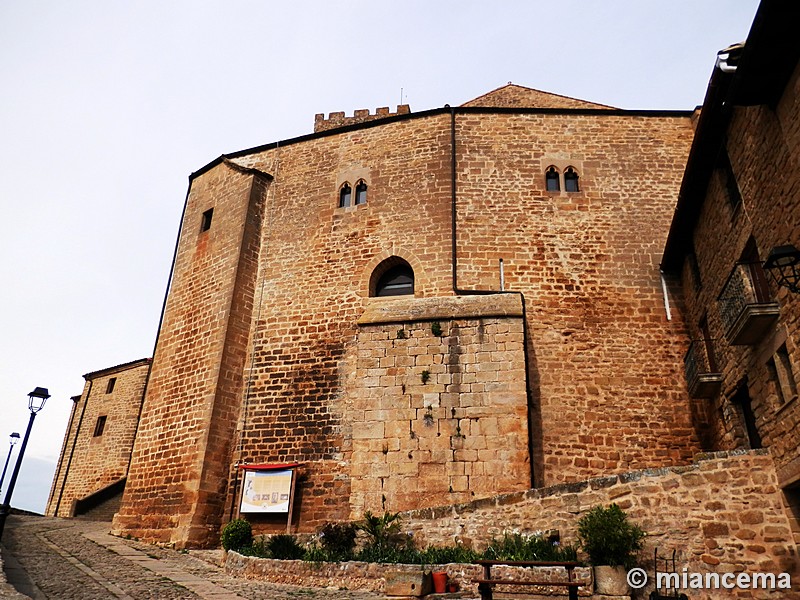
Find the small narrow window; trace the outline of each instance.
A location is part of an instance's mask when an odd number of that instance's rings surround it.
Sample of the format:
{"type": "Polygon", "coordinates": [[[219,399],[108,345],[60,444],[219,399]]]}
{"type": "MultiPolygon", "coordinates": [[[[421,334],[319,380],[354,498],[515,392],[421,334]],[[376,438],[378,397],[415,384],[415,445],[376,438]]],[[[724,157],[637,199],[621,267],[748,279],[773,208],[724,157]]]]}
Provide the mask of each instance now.
{"type": "Polygon", "coordinates": [[[107,418],[107,416],[99,416],[96,422],[95,428],[94,430],[93,437],[98,437],[103,435],[104,430],[107,418]]]}
{"type": "Polygon", "coordinates": [[[687,255],[687,259],[691,274],[694,290],[695,292],[699,292],[702,287],[702,283],[699,266],[697,261],[696,254],[691,253],[687,255]]]}
{"type": "Polygon", "coordinates": [[[204,232],[210,229],[212,221],[214,209],[211,208],[202,213],[201,228],[201,232],[204,232]]]}
{"type": "Polygon", "coordinates": [[[115,387],[116,382],[117,378],[112,378],[108,380],[107,386],[106,393],[112,393],[115,387]]]}
{"type": "Polygon", "coordinates": [[[706,352],[707,365],[705,365],[708,369],[708,373],[719,373],[713,339],[711,337],[707,319],[707,316],[704,315],[698,326],[702,336],[706,352]]]}
{"type": "Polygon", "coordinates": [[[579,192],[579,178],[578,174],[572,167],[568,167],[564,173],[564,184],[566,192],[579,192]]]}
{"type": "Polygon", "coordinates": [[[780,403],[782,405],[794,399],[797,395],[797,388],[796,381],[793,374],[792,367],[787,349],[784,343],[776,352],[768,364],[780,403]]]}
{"type": "Polygon", "coordinates": [[[546,184],[546,191],[551,192],[556,192],[560,191],[560,187],[559,174],[555,167],[551,167],[547,169],[545,176],[546,184]]]}
{"type": "Polygon", "coordinates": [[[734,212],[741,204],[742,200],[741,195],[726,148],[723,147],[720,152],[717,166],[725,188],[729,205],[734,212]]]}
{"type": "Polygon", "coordinates": [[[352,191],[350,186],[348,183],[344,183],[340,189],[339,198],[339,208],[348,207],[351,205],[351,201],[352,191]]]}
{"type": "Polygon", "coordinates": [[[360,180],[356,185],[355,194],[355,205],[362,205],[367,203],[367,185],[364,180],[360,180]]]}

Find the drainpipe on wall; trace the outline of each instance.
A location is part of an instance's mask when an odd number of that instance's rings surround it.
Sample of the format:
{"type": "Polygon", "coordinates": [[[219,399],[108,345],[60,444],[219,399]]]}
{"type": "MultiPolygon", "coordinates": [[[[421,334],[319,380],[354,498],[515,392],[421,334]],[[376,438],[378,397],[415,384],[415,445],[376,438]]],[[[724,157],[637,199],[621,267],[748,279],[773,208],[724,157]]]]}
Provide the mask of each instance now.
{"type": "Polygon", "coordinates": [[[660,269],[660,275],[663,297],[667,322],[672,320],[671,314],[671,310],[669,301],[668,290],[665,278],[664,271],[660,269]]]}

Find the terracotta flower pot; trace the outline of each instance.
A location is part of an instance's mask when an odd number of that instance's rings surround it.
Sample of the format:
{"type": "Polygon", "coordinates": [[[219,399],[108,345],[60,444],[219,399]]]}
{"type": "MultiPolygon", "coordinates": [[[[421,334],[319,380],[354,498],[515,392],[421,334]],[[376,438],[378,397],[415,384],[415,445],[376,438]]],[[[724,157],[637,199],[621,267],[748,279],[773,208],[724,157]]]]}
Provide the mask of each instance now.
{"type": "Polygon", "coordinates": [[[434,590],[435,593],[445,593],[446,589],[448,576],[446,572],[433,572],[432,575],[434,590]]]}

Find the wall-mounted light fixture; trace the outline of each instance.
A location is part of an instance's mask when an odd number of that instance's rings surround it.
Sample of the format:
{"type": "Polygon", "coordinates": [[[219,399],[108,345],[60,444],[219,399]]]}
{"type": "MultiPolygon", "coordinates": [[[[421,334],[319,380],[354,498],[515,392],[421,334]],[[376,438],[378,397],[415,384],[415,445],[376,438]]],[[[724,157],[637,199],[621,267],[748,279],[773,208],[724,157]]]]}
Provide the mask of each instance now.
{"type": "Polygon", "coordinates": [[[764,269],[773,279],[779,287],[784,287],[796,293],[800,293],[800,251],[790,244],[773,248],[764,264],[764,269]]]}

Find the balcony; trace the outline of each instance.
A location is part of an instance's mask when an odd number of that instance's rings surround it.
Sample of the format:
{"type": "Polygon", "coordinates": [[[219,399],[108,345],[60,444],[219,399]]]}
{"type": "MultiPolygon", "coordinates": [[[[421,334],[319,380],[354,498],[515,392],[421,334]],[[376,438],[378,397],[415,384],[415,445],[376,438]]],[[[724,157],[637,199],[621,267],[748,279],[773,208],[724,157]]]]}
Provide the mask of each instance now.
{"type": "Polygon", "coordinates": [[[696,340],[691,343],[684,359],[684,368],[690,396],[694,398],[710,398],[716,396],[720,391],[724,375],[718,372],[713,357],[712,340],[696,340]]]}
{"type": "Polygon", "coordinates": [[[721,319],[726,331],[726,337],[731,345],[752,345],[758,343],[773,327],[779,317],[779,305],[771,299],[765,275],[760,262],[736,263],[718,299],[718,303],[721,319]]]}

